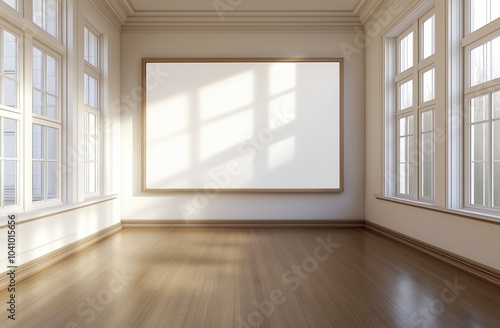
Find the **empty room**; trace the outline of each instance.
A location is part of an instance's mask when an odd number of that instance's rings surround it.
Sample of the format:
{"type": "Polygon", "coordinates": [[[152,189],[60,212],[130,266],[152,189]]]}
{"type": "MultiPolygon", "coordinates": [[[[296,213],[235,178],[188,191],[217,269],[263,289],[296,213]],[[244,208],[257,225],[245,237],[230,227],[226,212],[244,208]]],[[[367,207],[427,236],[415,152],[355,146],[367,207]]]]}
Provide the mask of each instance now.
{"type": "Polygon", "coordinates": [[[106,327],[323,328],[500,327],[500,1],[491,0],[0,0],[0,327],[41,328],[106,327]]]}

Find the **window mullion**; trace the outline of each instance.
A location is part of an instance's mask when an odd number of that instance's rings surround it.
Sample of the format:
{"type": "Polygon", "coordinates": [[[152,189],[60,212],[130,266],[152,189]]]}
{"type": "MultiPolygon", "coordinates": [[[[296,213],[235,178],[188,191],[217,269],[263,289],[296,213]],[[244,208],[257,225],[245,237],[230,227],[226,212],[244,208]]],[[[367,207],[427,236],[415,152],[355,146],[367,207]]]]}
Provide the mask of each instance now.
{"type": "Polygon", "coordinates": [[[488,106],[489,104],[488,112],[488,122],[487,126],[488,128],[487,135],[486,158],[486,171],[488,175],[486,177],[486,201],[487,199],[486,205],[489,209],[493,207],[493,180],[494,176],[493,165],[493,129],[493,96],[490,92],[489,97],[488,106]]]}
{"type": "Polygon", "coordinates": [[[419,147],[420,143],[419,126],[420,119],[419,115],[420,95],[420,81],[419,74],[420,52],[420,31],[419,22],[417,19],[413,25],[413,30],[414,36],[413,40],[414,44],[413,49],[414,62],[413,71],[413,97],[414,101],[412,114],[413,116],[413,147],[411,150],[410,159],[411,163],[411,189],[412,187],[411,193],[414,200],[419,200],[420,170],[420,160],[419,147]]]}

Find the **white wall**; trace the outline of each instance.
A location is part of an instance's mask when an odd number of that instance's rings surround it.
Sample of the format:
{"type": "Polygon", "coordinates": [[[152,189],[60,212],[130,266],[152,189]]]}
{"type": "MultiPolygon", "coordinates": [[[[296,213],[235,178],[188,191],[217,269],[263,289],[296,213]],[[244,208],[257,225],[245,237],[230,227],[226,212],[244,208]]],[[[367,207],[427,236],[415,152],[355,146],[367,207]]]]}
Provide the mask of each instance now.
{"type": "MultiPolygon", "coordinates": [[[[500,269],[500,257],[498,253],[500,246],[500,225],[475,220],[394,203],[376,199],[375,195],[382,194],[383,158],[383,140],[382,121],[384,117],[384,108],[382,108],[382,58],[381,39],[379,35],[371,38],[365,53],[366,63],[366,182],[366,201],[365,216],[367,220],[430,244],[478,262],[496,269],[500,269]]],[[[406,6],[400,10],[401,15],[415,2],[401,1],[399,3],[406,6]]],[[[439,167],[436,176],[442,177],[446,175],[442,167],[439,167]]],[[[443,3],[438,1],[439,5],[438,12],[444,11],[443,3]]],[[[394,16],[391,21],[397,22],[400,17],[394,16]]],[[[438,26],[438,30],[445,27],[438,26]]]]}
{"type": "MultiPolygon", "coordinates": [[[[183,219],[179,208],[180,204],[192,204],[194,194],[154,194],[141,192],[141,111],[140,104],[141,58],[146,57],[315,57],[342,57],[341,42],[351,42],[354,34],[344,33],[281,33],[242,33],[238,34],[226,33],[159,33],[128,33],[122,35],[122,91],[124,97],[122,107],[122,185],[121,189],[122,209],[122,219],[183,219]]],[[[364,215],[364,116],[363,112],[364,94],[364,57],[362,52],[345,65],[345,153],[344,192],[339,194],[221,194],[210,200],[207,206],[195,206],[200,209],[192,218],[207,219],[363,219],[364,215]]]]}

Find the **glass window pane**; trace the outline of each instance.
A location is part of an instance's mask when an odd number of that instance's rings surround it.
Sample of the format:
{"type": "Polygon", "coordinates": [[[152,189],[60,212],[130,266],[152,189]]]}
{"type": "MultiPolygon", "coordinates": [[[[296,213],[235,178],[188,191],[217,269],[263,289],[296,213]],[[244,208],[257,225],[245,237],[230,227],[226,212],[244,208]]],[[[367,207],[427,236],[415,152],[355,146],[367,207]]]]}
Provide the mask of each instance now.
{"type": "Polygon", "coordinates": [[[407,137],[401,137],[400,140],[399,151],[400,163],[406,163],[407,161],[407,152],[408,154],[407,147],[407,137]]]}
{"type": "Polygon", "coordinates": [[[423,113],[422,114],[422,131],[423,133],[433,131],[434,129],[434,112],[432,111],[427,111],[423,113]]]}
{"type": "Polygon", "coordinates": [[[492,42],[492,52],[491,56],[492,66],[491,71],[492,69],[491,75],[491,79],[495,79],[500,78],[500,37],[496,37],[492,42]]]}
{"type": "Polygon", "coordinates": [[[487,81],[486,70],[487,72],[486,61],[486,45],[481,45],[471,51],[470,58],[471,72],[470,80],[471,86],[475,86],[487,81]]]}
{"type": "Polygon", "coordinates": [[[414,122],[413,115],[409,116],[408,117],[408,132],[409,130],[408,134],[410,135],[413,135],[414,131],[414,122]]]}
{"type": "Polygon", "coordinates": [[[497,92],[492,94],[493,108],[493,118],[496,119],[500,118],[500,92],[497,92]]]}
{"type": "Polygon", "coordinates": [[[58,130],[54,128],[50,128],[48,127],[46,128],[47,134],[47,159],[50,160],[57,160],[58,158],[58,130]]]}
{"type": "Polygon", "coordinates": [[[97,127],[96,124],[96,115],[87,112],[87,135],[92,136],[96,136],[97,127]]]}
{"type": "Polygon", "coordinates": [[[4,82],[3,90],[4,96],[3,104],[9,107],[16,108],[17,108],[17,82],[13,80],[5,78],[3,82],[4,82]]]}
{"type": "Polygon", "coordinates": [[[43,127],[39,125],[34,124],[32,130],[32,157],[35,159],[44,159],[43,137],[43,127]]]}
{"type": "Polygon", "coordinates": [[[430,101],[435,99],[435,70],[434,68],[424,73],[422,77],[422,98],[423,102],[425,102],[430,101]]]}
{"type": "Polygon", "coordinates": [[[36,48],[33,48],[33,85],[34,87],[42,90],[44,89],[43,81],[44,71],[43,73],[44,65],[43,52],[36,48]]]}
{"type": "Polygon", "coordinates": [[[43,0],[33,0],[33,22],[40,27],[44,28],[43,27],[43,0]]]}
{"type": "Polygon", "coordinates": [[[405,117],[400,119],[400,130],[399,134],[400,136],[404,136],[407,135],[407,118],[405,117]]]}
{"type": "Polygon", "coordinates": [[[58,36],[58,0],[45,0],[45,20],[46,20],[44,29],[50,34],[55,37],[57,38],[58,36]]]}
{"type": "Polygon", "coordinates": [[[471,33],[500,17],[500,6],[498,0],[470,0],[470,11],[471,29],[471,33]]]}
{"type": "Polygon", "coordinates": [[[407,164],[400,164],[399,169],[399,194],[405,195],[410,193],[409,192],[408,173],[407,164]]]}
{"type": "Polygon", "coordinates": [[[4,152],[3,156],[6,158],[10,158],[13,159],[17,158],[17,121],[15,120],[4,118],[4,152]]]}
{"type": "Polygon", "coordinates": [[[85,28],[84,31],[84,35],[85,39],[84,44],[84,52],[85,60],[90,64],[97,68],[98,65],[98,60],[97,62],[98,54],[98,37],[87,28],[85,28]]]}
{"type": "Polygon", "coordinates": [[[423,34],[422,36],[423,40],[422,42],[423,52],[423,59],[425,59],[429,57],[435,53],[435,16],[433,15],[428,19],[424,22],[422,30],[423,34]]]}
{"type": "Polygon", "coordinates": [[[493,160],[498,161],[500,161],[500,121],[494,121],[493,124],[493,142],[492,140],[493,146],[493,160]]]}
{"type": "Polygon", "coordinates": [[[43,190],[44,190],[43,183],[44,162],[34,161],[32,165],[32,197],[34,202],[41,201],[45,200],[44,199],[44,195],[43,190]]]}
{"type": "Polygon", "coordinates": [[[480,162],[478,163],[472,163],[472,173],[471,178],[472,176],[471,183],[472,188],[471,197],[471,202],[473,205],[484,206],[485,204],[485,163],[480,162]]]}
{"type": "Polygon", "coordinates": [[[487,132],[487,122],[482,124],[476,124],[471,127],[471,134],[472,138],[471,143],[472,161],[485,161],[486,159],[487,132]]]}
{"type": "Polygon", "coordinates": [[[96,163],[94,162],[87,162],[86,164],[85,162],[86,172],[86,193],[93,193],[97,192],[97,176],[96,163]]]}
{"type": "Polygon", "coordinates": [[[413,67],[413,32],[411,32],[405,37],[400,41],[400,72],[403,72],[412,67],[413,67]]]}
{"type": "Polygon", "coordinates": [[[33,114],[42,115],[45,113],[43,111],[44,107],[44,97],[42,92],[35,90],[33,92],[33,114]]]}
{"type": "Polygon", "coordinates": [[[59,118],[58,117],[58,113],[57,98],[49,95],[47,95],[47,117],[55,119],[59,118]]]}
{"type": "Polygon", "coordinates": [[[8,206],[17,204],[17,161],[9,160],[4,161],[4,206],[8,206]]]}
{"type": "Polygon", "coordinates": [[[18,10],[18,4],[17,0],[2,0],[6,3],[13,8],[13,9],[18,10]]]}
{"type": "Polygon", "coordinates": [[[98,107],[98,81],[94,78],[88,74],[84,74],[84,84],[85,88],[84,93],[85,97],[85,104],[93,108],[97,109],[98,107]]]}
{"type": "Polygon", "coordinates": [[[488,119],[489,113],[489,106],[488,95],[484,95],[476,98],[471,99],[471,121],[472,123],[484,121],[488,119]]]}
{"type": "Polygon", "coordinates": [[[57,199],[58,197],[58,163],[54,162],[51,162],[47,163],[47,177],[48,199],[57,199]]]}
{"type": "Polygon", "coordinates": [[[13,79],[17,79],[18,74],[17,69],[17,37],[14,35],[4,30],[4,38],[3,51],[4,53],[3,71],[6,76],[13,79]]]}
{"type": "Polygon", "coordinates": [[[430,199],[434,198],[434,158],[435,154],[434,137],[434,111],[430,110],[422,113],[421,118],[421,143],[419,147],[421,151],[420,158],[420,162],[421,170],[420,174],[421,184],[421,197],[430,199]]]}
{"type": "Polygon", "coordinates": [[[495,207],[500,208],[500,162],[495,162],[494,165],[494,169],[493,167],[494,172],[493,185],[494,183],[493,190],[494,188],[493,205],[495,207]]]}
{"type": "Polygon", "coordinates": [[[97,138],[93,137],[87,137],[86,140],[87,145],[86,160],[91,161],[96,161],[97,159],[97,145],[96,147],[97,138]]]}
{"type": "Polygon", "coordinates": [[[493,40],[485,43],[471,50],[470,55],[470,72],[471,76],[470,85],[475,86],[492,80],[493,79],[500,78],[500,37],[498,37],[493,40]]]}
{"type": "Polygon", "coordinates": [[[58,61],[54,58],[48,55],[47,56],[47,81],[46,86],[47,84],[46,91],[49,93],[56,95],[58,94],[57,89],[57,85],[58,85],[57,81],[58,69],[58,61]]]}
{"type": "Polygon", "coordinates": [[[413,106],[413,80],[410,80],[400,86],[400,110],[403,110],[409,108],[413,106]]]}

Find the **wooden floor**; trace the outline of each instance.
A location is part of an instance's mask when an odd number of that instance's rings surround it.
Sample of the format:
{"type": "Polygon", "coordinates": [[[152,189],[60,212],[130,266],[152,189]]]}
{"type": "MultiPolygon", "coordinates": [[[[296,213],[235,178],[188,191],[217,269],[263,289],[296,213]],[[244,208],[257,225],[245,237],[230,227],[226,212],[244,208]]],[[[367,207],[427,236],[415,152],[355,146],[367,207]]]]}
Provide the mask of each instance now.
{"type": "MultiPolygon", "coordinates": [[[[361,327],[500,327],[500,289],[403,245],[364,229],[127,229],[46,270],[19,283],[17,291],[18,311],[16,323],[8,321],[6,310],[1,310],[0,327],[48,327],[52,328],[87,327],[215,327],[219,328],[280,327],[342,328],[361,327]]],[[[7,293],[4,289],[0,294],[1,303],[6,307],[7,293]]]]}

